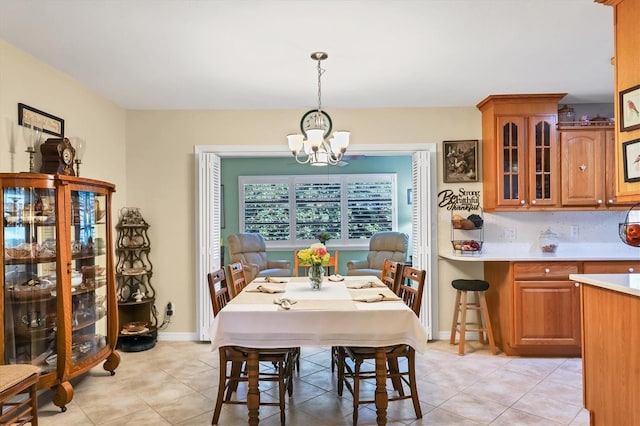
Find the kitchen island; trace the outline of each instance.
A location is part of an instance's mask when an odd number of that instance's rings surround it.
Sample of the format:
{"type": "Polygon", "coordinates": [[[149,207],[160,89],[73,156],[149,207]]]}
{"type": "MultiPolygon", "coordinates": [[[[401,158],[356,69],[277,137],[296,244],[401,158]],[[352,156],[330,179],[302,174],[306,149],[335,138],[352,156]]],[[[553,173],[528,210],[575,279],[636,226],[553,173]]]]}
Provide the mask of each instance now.
{"type": "Polygon", "coordinates": [[[640,425],[640,412],[635,405],[640,399],[640,360],[638,356],[640,347],[640,273],[633,274],[571,274],[570,278],[580,283],[581,308],[583,383],[583,399],[585,408],[590,411],[590,425],[640,425]]]}
{"type": "Polygon", "coordinates": [[[441,250],[440,257],[459,262],[484,262],[484,278],[491,284],[486,296],[496,345],[507,355],[518,356],[581,356],[580,289],[576,282],[569,277],[573,274],[619,273],[640,272],[640,251],[619,242],[584,244],[562,243],[556,253],[542,253],[536,244],[512,243],[485,243],[481,253],[459,255],[450,250],[441,250]]]}

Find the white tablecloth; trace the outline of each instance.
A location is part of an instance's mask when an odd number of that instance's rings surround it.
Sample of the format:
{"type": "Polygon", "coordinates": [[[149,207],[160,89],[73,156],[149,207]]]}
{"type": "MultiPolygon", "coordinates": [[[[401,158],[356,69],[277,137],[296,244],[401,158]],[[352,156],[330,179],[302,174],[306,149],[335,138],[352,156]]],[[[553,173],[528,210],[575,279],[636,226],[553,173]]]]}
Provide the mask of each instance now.
{"type": "Polygon", "coordinates": [[[369,303],[352,301],[353,296],[366,294],[391,293],[387,288],[347,289],[345,282],[379,280],[375,277],[346,277],[344,282],[329,282],[326,278],[320,291],[311,290],[307,277],[288,278],[288,283],[276,284],[268,283],[269,287],[281,286],[286,292],[273,294],[256,292],[257,286],[264,283],[253,282],[227,305],[215,318],[209,329],[213,351],[222,346],[240,346],[260,348],[311,346],[369,346],[378,347],[399,344],[408,344],[421,354],[426,350],[427,335],[415,314],[401,301],[384,301],[369,303]],[[279,297],[286,297],[297,301],[290,310],[285,310],[272,302],[279,297]]]}

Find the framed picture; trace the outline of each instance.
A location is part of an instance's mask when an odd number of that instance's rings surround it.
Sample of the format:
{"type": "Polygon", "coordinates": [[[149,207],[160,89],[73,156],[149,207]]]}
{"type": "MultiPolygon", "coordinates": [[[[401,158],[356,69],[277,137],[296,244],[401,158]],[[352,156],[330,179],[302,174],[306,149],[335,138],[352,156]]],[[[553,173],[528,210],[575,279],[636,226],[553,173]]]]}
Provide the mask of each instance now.
{"type": "Polygon", "coordinates": [[[43,132],[62,138],[64,137],[64,120],[60,118],[18,102],[18,124],[21,125],[27,124],[42,129],[43,132]]]}
{"type": "Polygon", "coordinates": [[[443,141],[443,179],[445,183],[468,182],[478,182],[478,140],[461,140],[459,141],[443,141]]]}
{"type": "Polygon", "coordinates": [[[623,154],[624,180],[626,182],[633,182],[640,181],[640,139],[636,139],[631,141],[625,142],[622,144],[623,154]]]}
{"type": "Polygon", "coordinates": [[[619,107],[620,117],[620,131],[628,131],[640,128],[640,85],[638,85],[620,92],[620,103],[619,107]]]}

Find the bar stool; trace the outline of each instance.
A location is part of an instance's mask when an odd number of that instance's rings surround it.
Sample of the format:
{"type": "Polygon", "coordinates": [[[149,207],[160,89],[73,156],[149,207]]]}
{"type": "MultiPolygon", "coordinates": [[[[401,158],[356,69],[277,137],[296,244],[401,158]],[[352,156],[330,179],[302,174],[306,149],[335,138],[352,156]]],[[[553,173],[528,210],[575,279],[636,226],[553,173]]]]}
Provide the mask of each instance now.
{"type": "Polygon", "coordinates": [[[465,347],[466,332],[471,331],[477,331],[479,335],[479,339],[480,343],[485,344],[484,333],[488,338],[492,354],[496,355],[496,350],[485,296],[485,292],[489,287],[489,282],[482,280],[457,279],[452,281],[453,288],[457,290],[450,340],[450,344],[455,344],[455,340],[456,332],[459,332],[459,355],[464,355],[465,347]],[[476,311],[476,322],[467,322],[467,310],[472,310],[476,311]],[[475,301],[468,300],[467,295],[468,291],[475,293],[475,301]],[[472,328],[467,325],[477,326],[472,328]]]}

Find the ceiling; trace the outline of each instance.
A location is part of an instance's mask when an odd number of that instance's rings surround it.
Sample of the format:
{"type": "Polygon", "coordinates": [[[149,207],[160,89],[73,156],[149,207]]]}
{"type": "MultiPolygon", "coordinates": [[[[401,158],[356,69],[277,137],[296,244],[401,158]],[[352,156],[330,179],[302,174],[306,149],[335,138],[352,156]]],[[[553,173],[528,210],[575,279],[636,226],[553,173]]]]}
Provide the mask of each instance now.
{"type": "Polygon", "coordinates": [[[0,0],[0,38],[63,72],[124,109],[299,109],[317,106],[317,64],[309,58],[313,51],[326,51],[330,57],[323,62],[322,105],[327,108],[473,106],[490,94],[568,92],[567,103],[613,103],[613,8],[587,0],[58,0],[0,0]]]}

